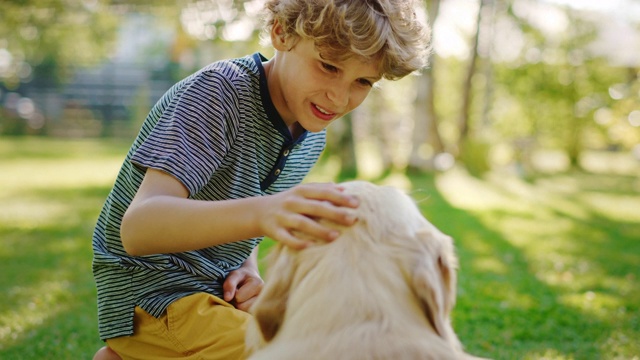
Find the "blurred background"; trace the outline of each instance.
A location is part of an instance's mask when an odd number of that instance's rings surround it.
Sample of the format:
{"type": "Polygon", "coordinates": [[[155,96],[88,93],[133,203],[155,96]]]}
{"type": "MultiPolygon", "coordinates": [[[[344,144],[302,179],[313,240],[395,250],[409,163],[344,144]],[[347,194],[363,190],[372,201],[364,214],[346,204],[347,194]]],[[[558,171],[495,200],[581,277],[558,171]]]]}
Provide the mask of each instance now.
{"type": "MultiPolygon", "coordinates": [[[[424,5],[433,28],[434,53],[429,70],[396,83],[385,82],[348,121],[341,122],[332,129],[329,153],[339,152],[340,171],[354,171],[364,177],[376,176],[386,170],[443,170],[459,161],[476,173],[495,168],[506,168],[523,175],[540,171],[559,171],[574,167],[593,169],[605,167],[623,171],[640,163],[640,2],[636,0],[441,0],[426,0],[424,5]]],[[[151,106],[173,83],[212,61],[259,52],[272,56],[270,48],[259,45],[261,0],[221,0],[217,1],[159,0],[66,0],[18,1],[2,0],[0,15],[0,136],[29,135],[56,137],[133,137],[151,106]]]]}
{"type": "MultiPolygon", "coordinates": [[[[496,359],[640,359],[640,33],[640,0],[424,0],[421,14],[432,23],[434,51],[429,69],[395,82],[383,81],[357,110],[328,128],[329,145],[307,181],[339,181],[357,178],[407,189],[427,218],[455,241],[459,261],[457,302],[452,318],[455,330],[469,353],[496,359]]],[[[102,344],[97,334],[96,295],[91,269],[91,236],[98,214],[130,145],[151,107],[171,85],[212,61],[260,52],[270,58],[274,52],[260,41],[262,0],[0,0],[0,359],[89,359],[102,344]]],[[[267,238],[260,247],[262,257],[274,242],[267,238]]]]}

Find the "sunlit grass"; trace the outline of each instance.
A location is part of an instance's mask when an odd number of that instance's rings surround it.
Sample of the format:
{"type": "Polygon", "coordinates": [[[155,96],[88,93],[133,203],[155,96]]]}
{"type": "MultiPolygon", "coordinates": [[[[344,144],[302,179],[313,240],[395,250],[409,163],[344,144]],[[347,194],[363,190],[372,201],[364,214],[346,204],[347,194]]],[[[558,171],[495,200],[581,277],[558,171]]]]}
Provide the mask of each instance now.
{"type": "MultiPolygon", "coordinates": [[[[458,169],[435,175],[406,176],[393,173],[378,181],[407,190],[434,224],[454,238],[460,260],[458,300],[453,316],[455,329],[468,351],[474,354],[499,359],[640,359],[640,286],[640,177],[626,168],[624,173],[576,173],[542,176],[526,180],[506,174],[490,174],[480,180],[458,169]]],[[[0,359],[88,359],[101,344],[98,338],[94,286],[91,271],[91,233],[101,206],[112,184],[129,143],[91,140],[10,139],[0,138],[0,311],[0,359]]],[[[339,173],[339,163],[329,158],[311,176],[310,181],[333,181],[339,173]]],[[[265,255],[274,241],[266,240],[260,254],[265,255]]]]}
{"type": "MultiPolygon", "coordinates": [[[[637,277],[640,271],[640,194],[637,187],[640,177],[640,166],[634,175],[627,174],[618,176],[579,173],[535,178],[529,181],[505,174],[491,174],[482,179],[474,178],[459,168],[435,178],[435,186],[446,201],[463,212],[444,220],[435,212],[434,217],[456,238],[461,258],[461,292],[456,320],[463,332],[461,336],[473,349],[479,332],[469,338],[464,334],[478,321],[490,337],[484,338],[487,354],[498,358],[565,359],[637,359],[640,354],[640,342],[627,340],[640,338],[640,288],[637,277]],[[466,218],[468,222],[454,224],[466,218]]],[[[425,212],[432,212],[427,205],[425,212]]]]}

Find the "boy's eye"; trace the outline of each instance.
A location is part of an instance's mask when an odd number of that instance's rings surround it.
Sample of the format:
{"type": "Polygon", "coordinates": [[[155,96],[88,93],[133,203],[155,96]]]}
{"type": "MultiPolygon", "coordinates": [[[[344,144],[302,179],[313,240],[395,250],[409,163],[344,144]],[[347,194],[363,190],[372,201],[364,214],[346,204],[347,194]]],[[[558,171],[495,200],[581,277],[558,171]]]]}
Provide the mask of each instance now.
{"type": "Polygon", "coordinates": [[[322,68],[329,72],[336,72],[338,70],[335,66],[322,62],[322,68]]]}
{"type": "Polygon", "coordinates": [[[357,79],[358,83],[363,86],[372,87],[373,85],[369,80],[365,79],[357,79]]]}

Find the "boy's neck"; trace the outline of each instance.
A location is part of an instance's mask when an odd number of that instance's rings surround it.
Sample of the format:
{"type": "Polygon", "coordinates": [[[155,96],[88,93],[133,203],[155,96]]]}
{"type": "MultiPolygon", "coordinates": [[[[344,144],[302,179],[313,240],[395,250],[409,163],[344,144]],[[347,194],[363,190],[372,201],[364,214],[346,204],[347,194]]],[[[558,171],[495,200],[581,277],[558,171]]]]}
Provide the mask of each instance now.
{"type": "Polygon", "coordinates": [[[294,140],[304,133],[305,129],[301,127],[299,123],[297,122],[294,123],[288,126],[290,132],[294,140]]]}
{"type": "MultiPolygon", "coordinates": [[[[295,140],[305,132],[305,129],[301,127],[297,121],[291,124],[286,124],[292,137],[295,140]]],[[[262,62],[262,64],[268,84],[270,85],[269,82],[271,72],[273,64],[273,58],[266,62],[262,62]]],[[[271,95],[271,88],[270,91],[270,97],[271,95]]]]}

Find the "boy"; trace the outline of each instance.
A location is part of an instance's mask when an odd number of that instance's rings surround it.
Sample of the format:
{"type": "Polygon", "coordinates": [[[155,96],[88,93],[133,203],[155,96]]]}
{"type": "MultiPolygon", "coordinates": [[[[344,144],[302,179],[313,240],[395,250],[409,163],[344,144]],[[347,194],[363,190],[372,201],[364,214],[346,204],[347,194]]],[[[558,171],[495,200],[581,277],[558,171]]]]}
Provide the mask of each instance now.
{"type": "Polygon", "coordinates": [[[263,286],[257,267],[257,245],[264,235],[297,249],[310,245],[295,234],[331,241],[339,235],[317,222],[322,218],[350,226],[357,220],[349,217],[345,207],[357,207],[357,199],[344,195],[336,184],[299,184],[318,158],[325,145],[325,127],[360,105],[376,82],[382,78],[398,79],[426,65],[429,49],[429,29],[415,18],[414,0],[269,0],[266,4],[267,16],[266,29],[277,53],[269,61],[259,54],[213,63],[172,87],[151,111],[130,150],[100,216],[93,237],[94,256],[93,269],[97,285],[100,336],[109,345],[98,352],[95,359],[132,358],[236,359],[244,356],[244,329],[249,316],[247,311],[263,286]]]}

